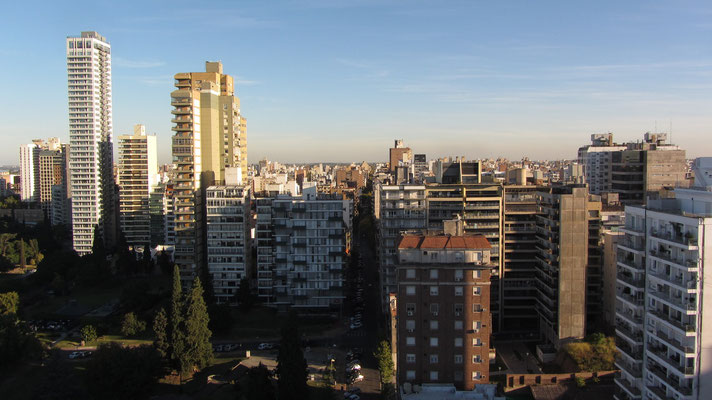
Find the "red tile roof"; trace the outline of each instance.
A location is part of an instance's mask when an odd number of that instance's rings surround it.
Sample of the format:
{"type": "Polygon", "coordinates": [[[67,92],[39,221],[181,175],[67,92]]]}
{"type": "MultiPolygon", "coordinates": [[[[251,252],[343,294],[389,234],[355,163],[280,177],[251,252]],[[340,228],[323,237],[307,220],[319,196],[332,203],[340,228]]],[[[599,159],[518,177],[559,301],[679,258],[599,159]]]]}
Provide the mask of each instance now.
{"type": "Polygon", "coordinates": [[[491,246],[486,238],[480,235],[476,236],[431,236],[409,235],[404,235],[398,245],[398,249],[443,249],[447,248],[454,249],[489,249],[491,246]]]}

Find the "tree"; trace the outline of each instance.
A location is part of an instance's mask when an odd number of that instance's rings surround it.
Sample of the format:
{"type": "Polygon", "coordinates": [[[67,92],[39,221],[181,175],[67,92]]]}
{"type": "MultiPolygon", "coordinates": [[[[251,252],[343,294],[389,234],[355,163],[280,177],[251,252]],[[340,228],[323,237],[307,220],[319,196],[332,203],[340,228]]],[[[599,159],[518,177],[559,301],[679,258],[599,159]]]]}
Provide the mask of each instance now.
{"type": "Polygon", "coordinates": [[[86,365],[86,381],[88,389],[94,398],[109,399],[139,399],[149,397],[153,387],[164,373],[163,362],[158,352],[153,347],[146,345],[135,347],[123,347],[115,342],[100,345],[92,358],[86,365]]]}
{"type": "Polygon", "coordinates": [[[212,334],[209,328],[209,317],[203,296],[204,294],[200,279],[196,277],[192,288],[186,299],[185,312],[185,332],[186,350],[192,365],[196,365],[201,369],[206,367],[212,361],[213,355],[212,346],[210,338],[212,334]]]}
{"type": "Polygon", "coordinates": [[[271,373],[261,362],[258,366],[250,368],[247,372],[243,385],[240,386],[240,390],[238,396],[238,400],[276,400],[274,387],[271,378],[271,373]]]}
{"type": "Polygon", "coordinates": [[[279,378],[277,387],[278,397],[281,400],[295,400],[308,398],[307,376],[308,376],[307,364],[303,354],[300,342],[301,338],[296,314],[291,311],[281,330],[281,338],[278,356],[277,374],[279,378]]]}
{"type": "Polygon", "coordinates": [[[162,251],[158,254],[157,258],[158,264],[160,269],[163,274],[170,274],[173,269],[173,263],[171,262],[170,255],[165,252],[166,251],[162,251]]]}
{"type": "Polygon", "coordinates": [[[9,315],[13,316],[17,315],[18,311],[19,303],[19,296],[17,292],[7,292],[3,293],[0,293],[0,315],[9,315]]]}
{"type": "Polygon", "coordinates": [[[80,333],[82,339],[85,343],[89,343],[97,339],[97,332],[95,327],[91,325],[85,325],[85,326],[81,328],[80,333]]]}
{"type": "Polygon", "coordinates": [[[379,343],[379,344],[374,356],[377,359],[381,378],[380,379],[382,385],[391,384],[393,380],[394,368],[394,362],[393,362],[390,344],[388,341],[384,340],[379,343]]]}
{"type": "Polygon", "coordinates": [[[185,339],[183,328],[183,308],[182,289],[179,270],[175,264],[173,276],[173,287],[171,299],[170,328],[169,332],[170,336],[170,357],[173,367],[182,373],[190,368],[186,350],[185,339]]]}
{"type": "Polygon", "coordinates": [[[144,271],[145,273],[150,274],[153,272],[154,267],[154,263],[151,254],[150,245],[145,243],[143,251],[143,256],[142,260],[144,271]]]}
{"type": "Polygon", "coordinates": [[[145,321],[140,321],[133,312],[129,312],[124,315],[122,322],[121,331],[122,335],[127,336],[132,336],[136,335],[145,331],[146,325],[145,321]]]}
{"type": "Polygon", "coordinates": [[[577,368],[581,371],[585,371],[590,372],[611,370],[615,369],[614,363],[618,353],[615,347],[615,339],[612,337],[607,337],[599,333],[589,336],[586,341],[570,343],[564,346],[564,350],[573,360],[577,364],[577,368]]]}
{"type": "Polygon", "coordinates": [[[154,346],[163,358],[167,358],[169,354],[169,344],[166,329],[167,331],[168,325],[167,316],[165,311],[162,307],[154,318],[153,325],[153,330],[155,335],[154,346]]]}
{"type": "Polygon", "coordinates": [[[7,257],[0,255],[0,272],[6,272],[11,270],[15,268],[15,266],[7,257]]]}

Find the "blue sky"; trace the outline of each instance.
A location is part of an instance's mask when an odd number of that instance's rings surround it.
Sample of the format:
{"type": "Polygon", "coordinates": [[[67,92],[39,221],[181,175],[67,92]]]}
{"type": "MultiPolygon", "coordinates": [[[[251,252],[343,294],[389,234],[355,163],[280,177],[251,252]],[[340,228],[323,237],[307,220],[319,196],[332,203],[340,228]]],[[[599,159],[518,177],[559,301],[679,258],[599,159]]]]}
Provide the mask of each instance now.
{"type": "Polygon", "coordinates": [[[170,94],[175,73],[203,70],[205,60],[222,60],[225,72],[235,76],[243,114],[247,117],[249,162],[265,157],[286,162],[385,160],[393,138],[403,138],[410,147],[431,157],[455,154],[475,158],[502,156],[512,159],[575,158],[577,147],[588,142],[590,133],[613,131],[617,141],[638,140],[647,131],[668,131],[672,122],[673,141],[688,150],[688,157],[712,156],[712,5],[707,1],[375,1],[364,0],[256,1],[143,1],[12,2],[4,5],[0,21],[0,74],[3,82],[0,163],[17,164],[19,145],[33,138],[56,136],[68,141],[65,38],[93,29],[107,37],[113,48],[114,136],[131,132],[133,123],[142,123],[159,137],[159,161],[170,162],[170,94]]]}

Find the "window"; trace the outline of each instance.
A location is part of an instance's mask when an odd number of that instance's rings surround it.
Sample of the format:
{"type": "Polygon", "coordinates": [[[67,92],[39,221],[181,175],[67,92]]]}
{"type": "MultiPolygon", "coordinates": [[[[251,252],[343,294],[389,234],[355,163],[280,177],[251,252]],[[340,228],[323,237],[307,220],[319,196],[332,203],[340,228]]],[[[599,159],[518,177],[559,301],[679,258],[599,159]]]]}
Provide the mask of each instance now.
{"type": "Polygon", "coordinates": [[[454,339],[454,346],[457,347],[463,347],[463,338],[459,337],[454,339]]]}
{"type": "Polygon", "coordinates": [[[438,371],[430,371],[430,380],[433,381],[437,381],[438,379],[438,371]]]}
{"type": "Polygon", "coordinates": [[[416,277],[416,273],[415,269],[407,269],[406,272],[406,278],[409,279],[413,279],[416,277]]]}
{"type": "Polygon", "coordinates": [[[455,292],[455,296],[462,296],[463,294],[463,287],[461,286],[455,286],[454,290],[455,292]]]}
{"type": "Polygon", "coordinates": [[[431,354],[429,358],[431,364],[439,363],[438,362],[438,354],[431,354]]]}
{"type": "Polygon", "coordinates": [[[408,331],[409,332],[413,332],[415,329],[415,320],[407,320],[406,323],[406,328],[408,331]]]}
{"type": "Polygon", "coordinates": [[[459,382],[464,380],[463,372],[461,371],[455,371],[454,374],[454,381],[458,381],[459,382]]]}
{"type": "Polygon", "coordinates": [[[415,303],[407,303],[406,306],[406,311],[408,316],[413,316],[415,312],[416,308],[415,303]]]}
{"type": "Polygon", "coordinates": [[[472,324],[472,330],[477,331],[481,328],[481,321],[473,321],[472,324]]]}
{"type": "Polygon", "coordinates": [[[438,338],[436,337],[431,337],[429,341],[431,347],[438,347],[438,338]]]}
{"type": "Polygon", "coordinates": [[[473,295],[478,296],[479,296],[481,292],[481,288],[476,286],[474,287],[473,288],[473,295]]]}
{"type": "Polygon", "coordinates": [[[472,272],[472,276],[474,279],[478,279],[481,278],[481,271],[479,270],[473,270],[472,272]]]}
{"type": "Polygon", "coordinates": [[[462,269],[458,269],[456,270],[454,275],[455,281],[462,281],[464,276],[463,271],[462,269]]]}
{"type": "Polygon", "coordinates": [[[473,371],[472,374],[472,380],[478,380],[482,378],[482,376],[479,372],[473,371]]]}
{"type": "Polygon", "coordinates": [[[437,316],[439,311],[439,304],[437,303],[434,303],[430,304],[430,310],[432,315],[437,316]]]}
{"type": "Polygon", "coordinates": [[[406,379],[409,380],[414,380],[415,378],[415,371],[413,370],[407,370],[406,373],[406,379]]]}
{"type": "Polygon", "coordinates": [[[415,337],[407,337],[406,340],[406,345],[413,346],[415,345],[415,337]]]}
{"type": "Polygon", "coordinates": [[[415,295],[416,290],[415,286],[409,285],[410,286],[406,286],[406,295],[415,295]]]}
{"type": "Polygon", "coordinates": [[[436,269],[431,269],[429,273],[429,275],[430,279],[438,279],[438,270],[436,269]]]}
{"type": "Polygon", "coordinates": [[[474,338],[473,337],[472,342],[473,347],[477,347],[482,345],[481,339],[479,338],[474,338]]]}
{"type": "Polygon", "coordinates": [[[462,315],[464,308],[463,304],[461,303],[457,303],[455,304],[454,305],[454,310],[455,316],[459,316],[462,315]]]}
{"type": "Polygon", "coordinates": [[[438,321],[436,320],[431,320],[430,323],[430,329],[433,330],[438,330],[438,321]]]}
{"type": "Polygon", "coordinates": [[[406,355],[406,362],[409,363],[415,363],[416,359],[416,358],[415,354],[410,353],[406,355]]]}
{"type": "Polygon", "coordinates": [[[437,296],[439,292],[439,287],[437,286],[430,286],[430,295],[433,296],[437,296]]]}
{"type": "Polygon", "coordinates": [[[463,328],[463,321],[459,320],[456,320],[454,323],[454,329],[457,330],[462,330],[463,328]]]}
{"type": "Polygon", "coordinates": [[[473,355],[472,359],[472,363],[475,364],[481,363],[481,359],[480,355],[473,355]]]}
{"type": "Polygon", "coordinates": [[[473,304],[473,312],[476,313],[484,311],[484,310],[481,305],[482,304],[473,304]]]}
{"type": "Polygon", "coordinates": [[[454,357],[454,363],[457,364],[462,364],[463,362],[463,358],[462,354],[455,354],[454,357]]]}

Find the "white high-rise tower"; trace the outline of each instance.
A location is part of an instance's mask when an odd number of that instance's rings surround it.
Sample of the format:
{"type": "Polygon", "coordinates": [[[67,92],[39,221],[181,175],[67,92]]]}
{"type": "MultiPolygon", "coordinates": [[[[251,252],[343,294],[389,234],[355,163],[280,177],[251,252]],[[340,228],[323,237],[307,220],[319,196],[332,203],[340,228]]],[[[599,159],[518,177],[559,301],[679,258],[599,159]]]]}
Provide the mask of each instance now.
{"type": "Polygon", "coordinates": [[[73,247],[81,255],[91,252],[94,236],[94,230],[97,225],[106,243],[111,246],[115,240],[115,208],[114,201],[115,185],[113,177],[112,126],[111,57],[111,50],[108,41],[96,32],[82,32],[80,37],[68,37],[66,43],[68,83],[70,142],[69,170],[72,198],[73,247]]]}

